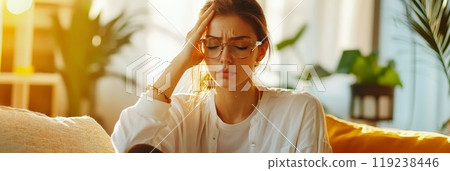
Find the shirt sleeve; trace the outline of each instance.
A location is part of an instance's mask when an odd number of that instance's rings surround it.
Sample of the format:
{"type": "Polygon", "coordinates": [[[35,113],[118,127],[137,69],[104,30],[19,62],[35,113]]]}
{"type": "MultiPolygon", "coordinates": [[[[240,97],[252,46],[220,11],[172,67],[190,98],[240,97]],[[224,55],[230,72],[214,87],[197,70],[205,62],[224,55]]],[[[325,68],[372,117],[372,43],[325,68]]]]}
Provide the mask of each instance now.
{"type": "Polygon", "coordinates": [[[176,108],[172,106],[174,102],[171,104],[156,100],[150,100],[144,92],[136,104],[123,110],[111,136],[111,140],[116,152],[125,152],[132,146],[138,144],[149,144],[163,151],[168,152],[174,151],[176,147],[175,140],[179,134],[177,129],[173,129],[177,124],[179,120],[181,105],[176,104],[176,108]]]}
{"type": "Polygon", "coordinates": [[[332,153],[332,148],[329,142],[326,126],[325,113],[321,104],[319,100],[310,94],[311,98],[307,102],[304,116],[300,132],[298,137],[297,146],[300,150],[297,152],[306,153],[332,153]]]}

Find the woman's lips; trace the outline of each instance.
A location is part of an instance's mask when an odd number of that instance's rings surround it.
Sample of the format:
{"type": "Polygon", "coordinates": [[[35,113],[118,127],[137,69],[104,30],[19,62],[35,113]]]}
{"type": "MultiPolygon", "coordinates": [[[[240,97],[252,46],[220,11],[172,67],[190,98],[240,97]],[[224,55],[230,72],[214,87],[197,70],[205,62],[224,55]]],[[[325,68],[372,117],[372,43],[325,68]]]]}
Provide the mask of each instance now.
{"type": "Polygon", "coordinates": [[[223,71],[219,71],[221,72],[217,72],[216,75],[218,76],[222,76],[222,78],[230,78],[228,77],[233,76],[237,74],[235,72],[223,71]]]}

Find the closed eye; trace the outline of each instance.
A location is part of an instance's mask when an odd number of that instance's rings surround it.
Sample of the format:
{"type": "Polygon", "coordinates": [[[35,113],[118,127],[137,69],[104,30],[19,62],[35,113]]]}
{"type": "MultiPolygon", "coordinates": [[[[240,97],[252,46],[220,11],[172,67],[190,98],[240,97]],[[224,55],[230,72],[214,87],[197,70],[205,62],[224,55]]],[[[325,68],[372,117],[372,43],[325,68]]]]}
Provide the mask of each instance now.
{"type": "Polygon", "coordinates": [[[219,46],[207,46],[207,49],[210,50],[215,50],[219,48],[219,46]]]}
{"type": "Polygon", "coordinates": [[[241,50],[247,50],[248,48],[248,46],[243,47],[239,46],[234,46],[236,49],[241,50]]]}

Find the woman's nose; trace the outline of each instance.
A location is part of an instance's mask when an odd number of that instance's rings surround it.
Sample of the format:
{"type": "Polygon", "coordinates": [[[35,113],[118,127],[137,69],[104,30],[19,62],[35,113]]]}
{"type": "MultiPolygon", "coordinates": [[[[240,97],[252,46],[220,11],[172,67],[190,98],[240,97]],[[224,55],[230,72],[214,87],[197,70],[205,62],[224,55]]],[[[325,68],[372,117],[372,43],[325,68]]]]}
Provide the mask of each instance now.
{"type": "Polygon", "coordinates": [[[225,64],[231,64],[232,60],[231,53],[230,55],[229,48],[226,46],[225,45],[222,51],[222,52],[219,57],[220,59],[220,63],[225,64]]]}

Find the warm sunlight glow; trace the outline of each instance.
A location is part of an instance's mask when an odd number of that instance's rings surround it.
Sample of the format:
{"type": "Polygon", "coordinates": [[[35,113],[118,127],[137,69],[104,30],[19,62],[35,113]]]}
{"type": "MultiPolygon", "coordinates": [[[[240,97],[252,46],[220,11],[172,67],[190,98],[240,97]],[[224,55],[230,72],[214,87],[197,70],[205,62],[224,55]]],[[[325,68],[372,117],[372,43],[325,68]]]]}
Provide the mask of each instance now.
{"type": "Polygon", "coordinates": [[[0,71],[1,73],[2,57],[2,44],[3,28],[3,2],[4,1],[0,0],[0,71]]]}
{"type": "Polygon", "coordinates": [[[101,43],[101,37],[99,35],[95,35],[92,40],[92,44],[94,47],[98,47],[101,43]]]}
{"type": "Polygon", "coordinates": [[[91,9],[89,13],[89,18],[92,19],[93,19],[98,16],[101,11],[105,8],[108,2],[106,1],[108,0],[94,0],[93,2],[92,0],[92,5],[91,9]]]}
{"type": "Polygon", "coordinates": [[[7,0],[7,10],[16,15],[18,15],[26,11],[31,8],[31,7],[33,0],[7,0]]]}

